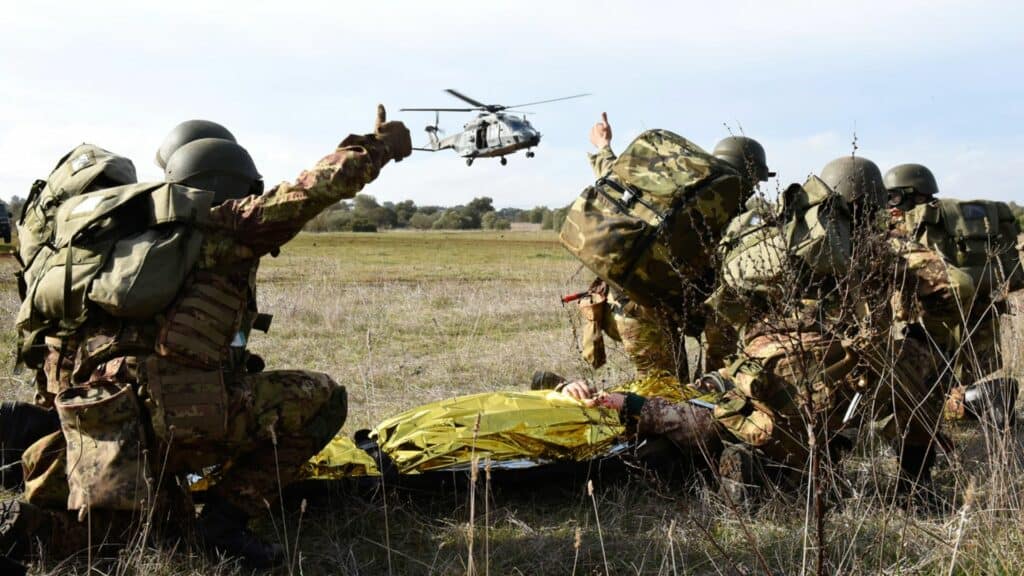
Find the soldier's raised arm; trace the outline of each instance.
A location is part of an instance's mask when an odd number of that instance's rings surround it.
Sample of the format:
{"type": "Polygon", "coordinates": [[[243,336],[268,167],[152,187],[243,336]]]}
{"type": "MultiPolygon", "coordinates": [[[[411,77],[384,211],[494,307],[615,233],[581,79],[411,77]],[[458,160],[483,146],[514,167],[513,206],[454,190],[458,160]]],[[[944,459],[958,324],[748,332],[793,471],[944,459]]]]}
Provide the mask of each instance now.
{"type": "Polygon", "coordinates": [[[593,126],[590,133],[590,142],[599,149],[595,153],[588,155],[591,166],[596,176],[599,177],[603,176],[609,172],[612,164],[617,158],[610,146],[612,135],[612,131],[607,116],[607,112],[602,112],[602,120],[593,126]]]}
{"type": "Polygon", "coordinates": [[[308,221],[338,201],[354,197],[364,186],[375,179],[383,166],[392,160],[397,162],[411,154],[411,139],[408,129],[399,121],[387,121],[384,106],[378,105],[376,127],[372,134],[346,136],[335,150],[320,160],[311,168],[302,172],[295,181],[281,183],[266,193],[228,201],[216,206],[211,213],[211,223],[214,233],[230,236],[233,241],[251,249],[251,256],[260,256],[284,244],[296,235],[308,221]]]}

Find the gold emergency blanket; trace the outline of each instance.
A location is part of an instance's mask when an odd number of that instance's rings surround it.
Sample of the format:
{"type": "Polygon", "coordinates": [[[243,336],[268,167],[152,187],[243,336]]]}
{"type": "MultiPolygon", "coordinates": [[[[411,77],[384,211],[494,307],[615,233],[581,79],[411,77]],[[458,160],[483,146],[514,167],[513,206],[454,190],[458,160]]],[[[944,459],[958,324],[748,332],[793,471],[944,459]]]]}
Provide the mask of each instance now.
{"type": "MultiPolygon", "coordinates": [[[[538,464],[556,461],[585,461],[609,453],[624,431],[617,412],[599,408],[588,408],[564,394],[552,391],[509,391],[476,394],[438,401],[414,408],[390,418],[379,424],[371,433],[384,453],[390,457],[400,474],[417,474],[432,471],[468,468],[475,456],[481,464],[487,460],[496,463],[524,460],[538,464]]],[[[327,480],[379,474],[373,459],[344,435],[339,435],[309,462],[308,478],[327,480]]],[[[679,402],[698,396],[691,388],[681,388],[676,378],[666,375],[654,375],[617,388],[612,391],[631,392],[648,397],[660,397],[679,402]]]]}

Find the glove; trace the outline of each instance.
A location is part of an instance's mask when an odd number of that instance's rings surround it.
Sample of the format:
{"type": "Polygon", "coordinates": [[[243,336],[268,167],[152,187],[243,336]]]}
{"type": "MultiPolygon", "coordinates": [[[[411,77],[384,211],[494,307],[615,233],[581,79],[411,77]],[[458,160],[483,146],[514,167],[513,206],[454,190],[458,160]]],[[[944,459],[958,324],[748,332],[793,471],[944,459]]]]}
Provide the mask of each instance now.
{"type": "Polygon", "coordinates": [[[402,122],[398,121],[386,122],[386,114],[384,106],[378,103],[375,131],[376,138],[386,146],[390,152],[391,158],[397,163],[412,153],[412,146],[410,132],[402,122]]]}
{"type": "Polygon", "coordinates": [[[397,162],[410,155],[412,151],[411,134],[403,123],[399,121],[386,122],[386,114],[384,106],[379,104],[377,110],[377,116],[374,134],[370,135],[351,135],[347,137],[340,143],[338,147],[353,146],[368,146],[370,141],[382,144],[386,151],[388,158],[397,162]]]}

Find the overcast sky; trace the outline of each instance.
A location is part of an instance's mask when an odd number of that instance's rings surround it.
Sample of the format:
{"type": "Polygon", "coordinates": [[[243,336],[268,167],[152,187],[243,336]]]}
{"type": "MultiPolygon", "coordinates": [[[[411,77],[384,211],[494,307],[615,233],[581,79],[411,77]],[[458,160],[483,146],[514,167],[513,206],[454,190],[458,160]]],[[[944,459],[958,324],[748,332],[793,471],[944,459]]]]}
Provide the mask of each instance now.
{"type": "MultiPolygon", "coordinates": [[[[819,170],[831,158],[850,153],[855,135],[859,153],[886,168],[902,162],[920,162],[932,167],[943,195],[1019,200],[1024,166],[1024,2],[884,1],[577,2],[387,1],[192,2],[55,2],[35,0],[3,3],[0,22],[0,196],[25,195],[32,180],[45,176],[59,157],[81,141],[91,142],[133,158],[143,180],[163,177],[151,159],[166,132],[180,120],[204,117],[227,125],[252,154],[269,185],[292,177],[330,150],[346,133],[370,130],[377,101],[410,126],[415,142],[422,145],[431,114],[397,112],[403,106],[458,106],[442,89],[455,88],[481,101],[510,104],[591,91],[592,97],[534,107],[530,121],[545,135],[534,159],[512,156],[507,167],[483,158],[469,169],[453,152],[421,153],[388,168],[365,191],[383,200],[452,205],[486,194],[499,206],[565,205],[589,182],[587,132],[602,110],[609,113],[618,150],[644,128],[668,128],[708,148],[731,131],[760,139],[782,186],[819,170]]],[[[451,135],[470,117],[464,114],[441,114],[441,124],[451,135]]]]}

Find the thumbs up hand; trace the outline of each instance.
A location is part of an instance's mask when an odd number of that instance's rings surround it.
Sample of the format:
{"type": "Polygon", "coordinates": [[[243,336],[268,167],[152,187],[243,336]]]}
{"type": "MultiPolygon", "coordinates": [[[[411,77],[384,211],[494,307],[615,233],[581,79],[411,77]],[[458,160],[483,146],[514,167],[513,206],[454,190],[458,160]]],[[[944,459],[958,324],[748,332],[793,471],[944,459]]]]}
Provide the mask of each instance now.
{"type": "Polygon", "coordinates": [[[602,120],[594,125],[590,132],[590,141],[595,147],[600,148],[607,146],[609,146],[612,138],[612,131],[607,116],[607,112],[602,112],[602,120]]]}
{"type": "Polygon", "coordinates": [[[386,110],[382,104],[378,104],[374,134],[377,139],[386,145],[393,160],[398,162],[411,154],[412,146],[410,132],[401,121],[386,121],[386,110]]]}

